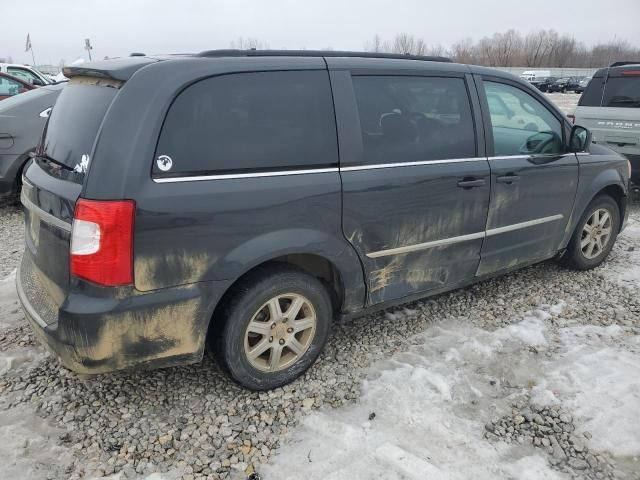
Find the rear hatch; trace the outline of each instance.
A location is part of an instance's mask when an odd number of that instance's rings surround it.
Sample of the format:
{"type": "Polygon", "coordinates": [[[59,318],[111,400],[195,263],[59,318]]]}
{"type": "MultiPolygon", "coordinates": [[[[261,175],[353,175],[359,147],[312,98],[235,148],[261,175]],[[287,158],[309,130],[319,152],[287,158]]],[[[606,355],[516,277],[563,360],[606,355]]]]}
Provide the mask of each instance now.
{"type": "Polygon", "coordinates": [[[32,163],[25,171],[23,179],[22,202],[25,207],[25,255],[21,267],[21,283],[31,301],[38,301],[45,323],[52,323],[58,317],[55,313],[66,297],[69,287],[69,272],[71,228],[76,202],[80,196],[96,138],[106,112],[115,97],[122,82],[104,80],[88,77],[74,77],[61,93],[51,113],[32,163]]]}
{"type": "Polygon", "coordinates": [[[591,130],[595,142],[606,146],[626,156],[637,157],[640,153],[640,67],[632,70],[626,69],[616,71],[612,69],[607,76],[606,70],[592,79],[580,100],[575,113],[576,123],[591,130]]]}

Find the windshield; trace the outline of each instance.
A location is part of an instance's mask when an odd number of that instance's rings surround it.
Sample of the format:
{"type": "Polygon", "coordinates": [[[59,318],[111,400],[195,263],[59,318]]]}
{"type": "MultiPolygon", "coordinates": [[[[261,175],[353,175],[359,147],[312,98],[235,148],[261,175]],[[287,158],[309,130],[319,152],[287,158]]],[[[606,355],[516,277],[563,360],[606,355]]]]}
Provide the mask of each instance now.
{"type": "Polygon", "coordinates": [[[105,114],[118,91],[117,86],[101,80],[79,77],[71,80],[59,96],[50,116],[45,132],[43,144],[43,153],[55,162],[74,168],[81,163],[82,157],[88,158],[105,114]]]}

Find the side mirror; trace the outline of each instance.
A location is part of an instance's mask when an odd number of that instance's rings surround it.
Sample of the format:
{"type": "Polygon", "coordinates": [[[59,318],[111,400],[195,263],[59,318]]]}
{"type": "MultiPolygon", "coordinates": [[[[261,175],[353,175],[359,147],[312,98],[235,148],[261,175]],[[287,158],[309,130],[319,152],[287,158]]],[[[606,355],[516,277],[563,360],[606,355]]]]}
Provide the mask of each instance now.
{"type": "Polygon", "coordinates": [[[31,81],[32,85],[37,86],[44,86],[44,84],[42,80],[38,78],[33,78],[31,81]]]}
{"type": "Polygon", "coordinates": [[[569,141],[569,150],[572,152],[581,152],[586,151],[591,143],[592,135],[590,131],[584,127],[578,125],[574,125],[571,130],[569,141]]]}

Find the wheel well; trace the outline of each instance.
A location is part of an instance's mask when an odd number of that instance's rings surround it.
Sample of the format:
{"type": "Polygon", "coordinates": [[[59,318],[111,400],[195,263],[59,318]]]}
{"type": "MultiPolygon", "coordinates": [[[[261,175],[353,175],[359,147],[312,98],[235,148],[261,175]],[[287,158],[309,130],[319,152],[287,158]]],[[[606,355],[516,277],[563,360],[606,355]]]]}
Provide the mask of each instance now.
{"type": "Polygon", "coordinates": [[[339,271],[331,262],[324,257],[312,254],[291,254],[271,259],[255,266],[233,282],[227,289],[216,306],[210,320],[209,331],[212,332],[211,325],[218,324],[223,321],[222,314],[227,303],[236,292],[239,285],[258,270],[263,270],[267,269],[271,266],[284,265],[290,265],[303,271],[319,279],[327,289],[331,299],[334,311],[335,313],[341,309],[344,299],[344,284],[339,271]]]}
{"type": "Polygon", "coordinates": [[[608,195],[614,199],[619,209],[621,225],[625,214],[625,195],[623,190],[620,186],[616,185],[609,185],[598,192],[594,197],[604,194],[608,195]]]}

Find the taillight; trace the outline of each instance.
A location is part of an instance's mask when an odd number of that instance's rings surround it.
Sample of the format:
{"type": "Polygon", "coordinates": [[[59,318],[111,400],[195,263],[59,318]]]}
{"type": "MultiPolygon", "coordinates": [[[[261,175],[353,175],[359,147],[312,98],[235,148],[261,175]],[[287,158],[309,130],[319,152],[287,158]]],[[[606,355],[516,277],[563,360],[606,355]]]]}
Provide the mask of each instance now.
{"type": "Polygon", "coordinates": [[[71,260],[70,265],[71,274],[89,281],[106,286],[126,285],[133,283],[133,228],[135,212],[135,202],[131,200],[117,201],[103,201],[79,199],[76,204],[72,229],[70,253],[71,260]]]}
{"type": "Polygon", "coordinates": [[[640,76],[640,70],[627,70],[629,71],[624,71],[623,70],[622,75],[627,76],[640,76]]]}
{"type": "Polygon", "coordinates": [[[566,116],[570,119],[572,124],[575,124],[575,115],[571,114],[569,114],[566,116]]]}

